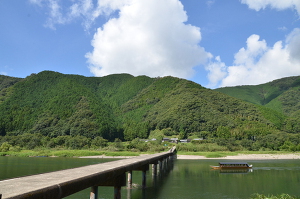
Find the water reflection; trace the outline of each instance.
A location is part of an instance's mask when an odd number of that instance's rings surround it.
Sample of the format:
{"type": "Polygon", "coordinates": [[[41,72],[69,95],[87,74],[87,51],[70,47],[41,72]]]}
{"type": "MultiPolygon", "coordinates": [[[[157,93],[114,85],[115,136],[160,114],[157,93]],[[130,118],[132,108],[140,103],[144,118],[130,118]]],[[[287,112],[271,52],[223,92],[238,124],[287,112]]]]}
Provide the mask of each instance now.
{"type": "Polygon", "coordinates": [[[286,170],[300,170],[300,167],[256,167],[255,170],[283,170],[281,171],[286,170]]]}
{"type": "Polygon", "coordinates": [[[127,199],[150,199],[157,198],[158,195],[163,191],[163,187],[165,186],[167,181],[170,174],[174,168],[174,163],[170,162],[169,166],[163,167],[163,170],[154,175],[153,170],[150,169],[150,172],[147,173],[147,183],[146,188],[143,189],[141,186],[128,190],[127,191],[127,199]]]}
{"type": "Polygon", "coordinates": [[[159,199],[200,198],[210,199],[221,198],[248,199],[254,193],[271,194],[275,195],[285,193],[296,196],[300,196],[300,189],[298,189],[300,182],[300,160],[249,160],[247,161],[255,166],[251,169],[245,170],[211,170],[210,165],[214,165],[220,161],[215,159],[213,160],[178,160],[175,164],[174,168],[171,172],[161,190],[155,198],[159,199]]]}

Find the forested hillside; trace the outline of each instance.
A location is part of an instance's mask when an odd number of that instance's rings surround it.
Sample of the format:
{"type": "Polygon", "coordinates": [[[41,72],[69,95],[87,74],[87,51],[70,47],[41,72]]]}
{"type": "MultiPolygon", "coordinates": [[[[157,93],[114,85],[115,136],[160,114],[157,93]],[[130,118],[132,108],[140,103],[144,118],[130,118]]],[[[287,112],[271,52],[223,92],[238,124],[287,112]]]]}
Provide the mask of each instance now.
{"type": "Polygon", "coordinates": [[[288,132],[300,132],[300,76],[296,76],[292,77],[288,77],[272,81],[268,83],[255,86],[246,86],[228,87],[216,89],[218,91],[254,104],[262,105],[283,114],[288,117],[285,121],[285,130],[288,132]]]}
{"type": "Polygon", "coordinates": [[[0,103],[5,100],[5,96],[9,96],[10,90],[11,89],[7,89],[12,86],[16,83],[21,80],[21,78],[7,77],[9,76],[0,75],[0,103]]]}
{"type": "Polygon", "coordinates": [[[285,114],[291,116],[297,112],[300,106],[299,102],[300,94],[300,76],[296,76],[292,77],[288,77],[280,79],[264,84],[252,86],[243,86],[229,87],[219,88],[215,90],[226,94],[243,100],[252,103],[268,107],[285,114]]]}
{"type": "MultiPolygon", "coordinates": [[[[159,139],[164,136],[183,138],[205,138],[206,142],[214,142],[221,146],[235,146],[238,140],[239,145],[250,150],[257,150],[263,147],[278,150],[291,136],[294,140],[291,145],[296,146],[300,143],[299,137],[298,118],[299,113],[296,109],[299,105],[289,93],[299,93],[299,82],[297,78],[289,79],[283,83],[275,81],[267,85],[257,88],[249,86],[246,90],[238,86],[233,93],[237,92],[246,94],[257,91],[256,96],[248,102],[229,96],[218,91],[224,92],[225,88],[217,91],[208,89],[190,81],[173,77],[153,78],[142,76],[135,77],[128,74],[119,74],[102,77],[87,77],[76,75],[67,75],[49,71],[44,71],[38,74],[33,74],[23,79],[14,78],[0,75],[0,134],[2,138],[2,142],[7,141],[13,145],[20,145],[17,138],[28,137],[32,136],[40,140],[40,146],[44,141],[50,148],[58,145],[73,146],[67,144],[62,138],[71,138],[83,140],[90,140],[80,146],[89,146],[93,140],[103,141],[103,139],[111,141],[118,139],[131,141],[137,138],[147,138],[154,135],[159,139]],[[264,139],[272,140],[281,137],[285,137],[277,146],[262,146],[266,143],[264,139]],[[271,107],[280,101],[284,110],[278,112],[276,108],[270,109],[267,105],[271,107]]],[[[230,94],[230,89],[225,93],[230,94]]]]}

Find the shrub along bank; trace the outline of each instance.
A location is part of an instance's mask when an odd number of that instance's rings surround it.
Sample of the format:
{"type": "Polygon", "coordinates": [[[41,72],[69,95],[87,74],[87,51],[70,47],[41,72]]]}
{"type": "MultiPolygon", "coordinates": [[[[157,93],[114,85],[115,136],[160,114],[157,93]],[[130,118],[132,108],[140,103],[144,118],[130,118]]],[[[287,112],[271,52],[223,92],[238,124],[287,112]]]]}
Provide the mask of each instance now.
{"type": "Polygon", "coordinates": [[[7,151],[17,152],[22,150],[45,149],[56,149],[79,150],[118,151],[141,152],[158,152],[163,151],[174,145],[176,145],[178,152],[205,152],[228,151],[300,151],[300,134],[292,134],[280,132],[279,133],[275,133],[264,136],[256,136],[253,140],[245,139],[238,140],[231,138],[209,138],[202,140],[193,140],[189,143],[178,143],[178,144],[167,142],[162,142],[161,135],[159,139],[152,141],[146,141],[138,138],[124,142],[117,138],[112,142],[108,142],[108,140],[98,136],[93,139],[82,136],[60,136],[52,138],[38,134],[28,134],[0,136],[0,152],[9,152],[7,151]]]}

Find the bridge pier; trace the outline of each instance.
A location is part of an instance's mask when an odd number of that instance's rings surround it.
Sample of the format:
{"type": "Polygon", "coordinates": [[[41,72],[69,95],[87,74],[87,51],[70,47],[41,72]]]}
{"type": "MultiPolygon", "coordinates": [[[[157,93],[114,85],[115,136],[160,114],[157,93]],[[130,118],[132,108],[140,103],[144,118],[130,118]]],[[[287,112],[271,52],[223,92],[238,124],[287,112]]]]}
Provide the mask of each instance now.
{"type": "Polygon", "coordinates": [[[157,174],[157,163],[153,163],[155,164],[152,164],[152,176],[156,176],[157,174]]]}
{"type": "Polygon", "coordinates": [[[121,186],[115,186],[114,189],[114,199],[121,199],[121,186]]]}
{"type": "Polygon", "coordinates": [[[167,168],[167,159],[163,159],[163,170],[164,172],[167,168]]]}
{"type": "Polygon", "coordinates": [[[146,188],[146,173],[149,169],[149,164],[147,164],[145,165],[140,167],[134,170],[141,171],[142,171],[142,187],[143,189],[146,188]]]}
{"type": "Polygon", "coordinates": [[[142,187],[143,189],[146,188],[146,171],[144,171],[146,170],[142,171],[142,187]]]}
{"type": "Polygon", "coordinates": [[[93,186],[92,188],[91,186],[90,199],[98,199],[98,186],[93,186]]]}
{"type": "Polygon", "coordinates": [[[163,173],[162,172],[163,165],[163,161],[161,160],[159,160],[159,174],[163,173]]]}
{"type": "Polygon", "coordinates": [[[127,185],[130,190],[132,187],[132,171],[128,171],[128,174],[127,179],[128,177],[127,182],[128,180],[127,184],[128,183],[127,185]]]}
{"type": "Polygon", "coordinates": [[[101,186],[110,186],[114,187],[114,199],[121,199],[121,188],[122,186],[126,186],[126,176],[125,173],[122,174],[111,180],[104,182],[98,185],[101,186]]]}

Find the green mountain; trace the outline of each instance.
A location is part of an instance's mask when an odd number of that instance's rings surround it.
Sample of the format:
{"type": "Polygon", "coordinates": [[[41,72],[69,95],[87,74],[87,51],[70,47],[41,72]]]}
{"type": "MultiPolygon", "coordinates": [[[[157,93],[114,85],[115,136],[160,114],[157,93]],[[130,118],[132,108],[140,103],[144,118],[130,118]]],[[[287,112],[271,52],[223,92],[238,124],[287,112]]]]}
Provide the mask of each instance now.
{"type": "Polygon", "coordinates": [[[10,91],[9,87],[13,86],[13,85],[21,80],[21,78],[7,77],[9,76],[0,75],[0,103],[6,99],[6,96],[9,96],[10,92],[10,91]]]}
{"type": "Polygon", "coordinates": [[[293,77],[288,77],[280,79],[264,84],[253,86],[246,86],[226,87],[217,89],[215,90],[223,93],[243,100],[255,104],[262,105],[269,108],[273,109],[288,116],[296,117],[300,117],[299,107],[300,109],[300,76],[295,76],[293,77]]]}
{"type": "Polygon", "coordinates": [[[289,115],[298,115],[294,108],[299,104],[293,104],[291,98],[284,97],[286,92],[299,92],[298,86],[300,81],[288,79],[283,83],[278,81],[259,87],[235,87],[236,91],[245,96],[252,96],[249,92],[254,92],[254,97],[245,102],[243,98],[238,96],[233,97],[226,95],[231,93],[230,88],[219,89],[217,91],[208,89],[190,81],[173,77],[153,78],[142,76],[135,77],[128,74],[118,74],[101,77],[87,77],[76,75],[67,75],[50,71],[44,71],[37,74],[33,74],[23,79],[14,78],[0,75],[0,135],[5,136],[23,135],[24,133],[37,134],[53,138],[60,136],[83,136],[89,138],[102,137],[111,141],[117,138],[128,140],[132,140],[136,138],[147,138],[151,132],[158,130],[163,131],[165,135],[183,138],[190,136],[212,138],[233,138],[237,140],[248,139],[253,139],[258,136],[264,136],[274,133],[283,132],[298,133],[296,125],[298,121],[289,115]],[[286,112],[268,108],[267,103],[271,107],[279,101],[279,97],[283,97],[286,102],[280,101],[286,112]],[[229,93],[223,92],[227,89],[229,93]]]}

